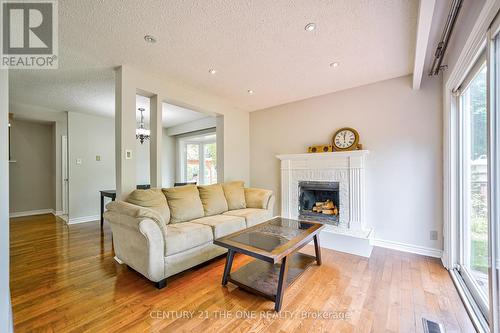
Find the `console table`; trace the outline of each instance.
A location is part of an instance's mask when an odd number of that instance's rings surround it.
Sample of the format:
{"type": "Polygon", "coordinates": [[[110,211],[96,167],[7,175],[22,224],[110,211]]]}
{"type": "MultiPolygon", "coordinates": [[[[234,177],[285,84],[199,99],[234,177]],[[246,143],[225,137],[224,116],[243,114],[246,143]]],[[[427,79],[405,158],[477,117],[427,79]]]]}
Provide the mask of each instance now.
{"type": "Polygon", "coordinates": [[[104,198],[106,197],[111,198],[112,202],[116,200],[116,190],[103,190],[101,191],[100,192],[100,220],[101,228],[103,227],[103,223],[104,221],[103,217],[104,211],[104,198]]]}

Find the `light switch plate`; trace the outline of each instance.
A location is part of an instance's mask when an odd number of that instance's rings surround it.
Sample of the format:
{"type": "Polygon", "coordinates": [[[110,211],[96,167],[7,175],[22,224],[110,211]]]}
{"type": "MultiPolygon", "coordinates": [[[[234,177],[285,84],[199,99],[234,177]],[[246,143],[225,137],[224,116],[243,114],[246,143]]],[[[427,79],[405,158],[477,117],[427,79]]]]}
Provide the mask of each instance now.
{"type": "Polygon", "coordinates": [[[100,155],[96,155],[96,161],[101,161],[101,156],[100,155]]]}
{"type": "Polygon", "coordinates": [[[132,150],[127,149],[126,151],[125,149],[125,159],[132,159],[132,150]]]}
{"type": "Polygon", "coordinates": [[[78,165],[82,165],[83,163],[83,162],[82,158],[77,158],[76,161],[77,166],[78,165]]]}

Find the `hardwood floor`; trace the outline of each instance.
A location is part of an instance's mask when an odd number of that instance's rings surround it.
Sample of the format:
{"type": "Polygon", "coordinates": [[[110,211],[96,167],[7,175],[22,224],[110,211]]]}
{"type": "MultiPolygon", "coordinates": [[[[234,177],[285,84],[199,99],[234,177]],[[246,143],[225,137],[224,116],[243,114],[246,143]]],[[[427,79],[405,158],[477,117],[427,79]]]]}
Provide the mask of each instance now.
{"type": "MultiPolygon", "coordinates": [[[[377,248],[369,259],[323,249],[322,266],[313,266],[286,291],[282,311],[278,317],[273,311],[274,303],[239,289],[229,283],[227,288],[220,285],[225,258],[218,258],[205,265],[170,278],[165,289],[159,290],[150,282],[134,271],[116,263],[113,259],[110,228],[106,222],[102,233],[98,222],[94,222],[68,226],[50,215],[11,219],[11,291],[15,328],[15,332],[144,332],[366,332],[422,332],[422,316],[443,323],[447,332],[475,332],[472,325],[447,272],[437,259],[377,248]],[[312,318],[320,313],[324,318],[312,318]],[[344,314],[347,318],[337,319],[344,314]]],[[[237,255],[234,260],[233,270],[250,261],[248,257],[237,255]]],[[[313,255],[314,249],[311,245],[303,251],[313,255]]]]}

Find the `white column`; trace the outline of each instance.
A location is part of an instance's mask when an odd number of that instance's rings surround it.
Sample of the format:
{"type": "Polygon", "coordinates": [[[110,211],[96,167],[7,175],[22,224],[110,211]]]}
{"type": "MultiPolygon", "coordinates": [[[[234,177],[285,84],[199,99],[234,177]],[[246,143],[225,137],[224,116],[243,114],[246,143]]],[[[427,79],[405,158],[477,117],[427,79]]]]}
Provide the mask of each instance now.
{"type": "Polygon", "coordinates": [[[9,173],[8,150],[8,111],[9,107],[8,78],[8,71],[0,68],[0,185],[0,277],[0,332],[13,332],[12,325],[12,314],[10,302],[9,281],[9,173]]]}
{"type": "MultiPolygon", "coordinates": [[[[217,160],[217,181],[220,183],[224,182],[225,178],[224,177],[224,116],[219,114],[216,118],[216,138],[217,160]]],[[[250,186],[250,184],[246,184],[246,186],[250,186]]]]}
{"type": "Polygon", "coordinates": [[[349,159],[349,228],[355,230],[359,230],[363,228],[364,218],[365,193],[364,164],[364,156],[351,156],[349,159]]]}
{"type": "Polygon", "coordinates": [[[163,130],[162,121],[162,103],[161,98],[157,95],[150,98],[150,129],[151,133],[150,144],[150,182],[152,188],[162,188],[162,128],[163,130]]]}
{"type": "Polygon", "coordinates": [[[349,228],[352,229],[357,230],[361,229],[362,219],[362,205],[364,204],[362,194],[361,187],[363,183],[362,176],[363,170],[358,168],[351,168],[349,171],[349,228]]]}
{"type": "Polygon", "coordinates": [[[120,66],[115,73],[115,145],[116,181],[117,199],[123,199],[136,188],[136,173],[135,150],[136,144],[135,131],[137,126],[136,121],[136,91],[130,74],[126,66],[120,66]],[[129,156],[126,155],[129,151],[129,156]]]}
{"type": "Polygon", "coordinates": [[[281,216],[287,218],[291,218],[291,214],[290,203],[291,205],[290,191],[293,190],[290,185],[291,181],[290,177],[291,175],[291,160],[281,160],[281,181],[282,185],[281,190],[281,216]]]}

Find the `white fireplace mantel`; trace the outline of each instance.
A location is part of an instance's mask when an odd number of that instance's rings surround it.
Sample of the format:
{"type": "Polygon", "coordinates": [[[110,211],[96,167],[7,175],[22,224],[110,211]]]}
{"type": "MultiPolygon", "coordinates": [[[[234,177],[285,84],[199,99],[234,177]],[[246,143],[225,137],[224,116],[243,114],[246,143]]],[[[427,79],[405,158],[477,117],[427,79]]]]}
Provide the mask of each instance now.
{"type": "Polygon", "coordinates": [[[281,216],[297,220],[299,213],[299,191],[298,186],[300,181],[326,181],[339,183],[339,226],[327,225],[322,233],[323,246],[337,250],[369,257],[371,250],[370,240],[373,231],[365,225],[365,170],[366,158],[369,153],[366,149],[353,151],[322,153],[292,154],[276,155],[281,161],[281,216]]]}

